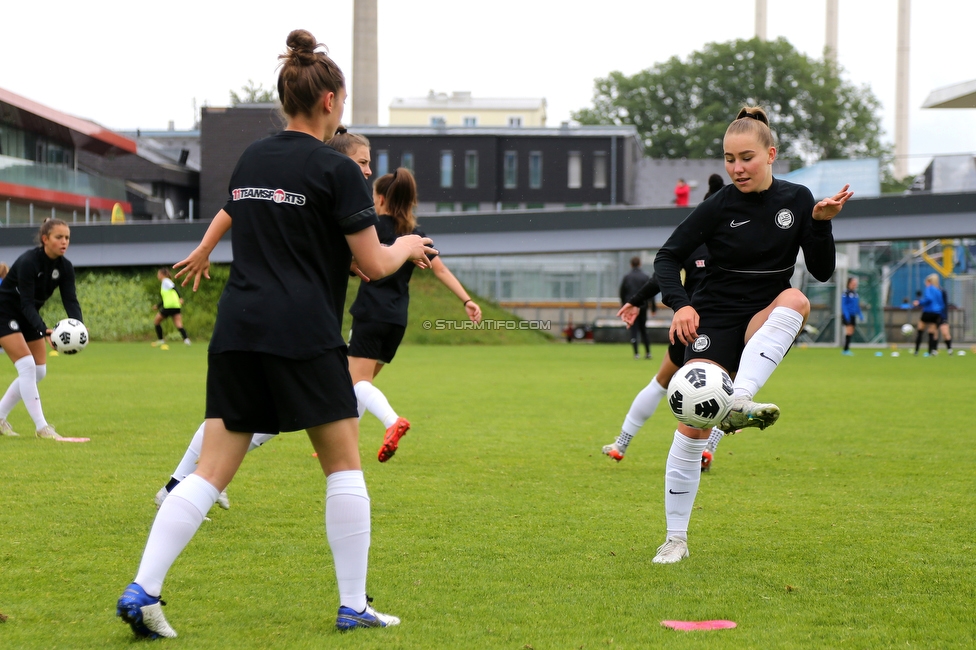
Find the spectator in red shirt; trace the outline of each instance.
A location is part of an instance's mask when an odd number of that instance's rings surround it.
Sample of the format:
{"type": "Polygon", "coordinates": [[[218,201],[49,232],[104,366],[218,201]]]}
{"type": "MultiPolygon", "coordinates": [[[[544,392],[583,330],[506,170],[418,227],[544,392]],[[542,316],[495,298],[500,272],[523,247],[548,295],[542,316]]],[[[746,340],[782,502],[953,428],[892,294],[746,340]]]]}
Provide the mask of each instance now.
{"type": "Polygon", "coordinates": [[[676,206],[681,207],[689,205],[690,186],[683,179],[679,179],[675,188],[675,198],[674,202],[676,206]]]}

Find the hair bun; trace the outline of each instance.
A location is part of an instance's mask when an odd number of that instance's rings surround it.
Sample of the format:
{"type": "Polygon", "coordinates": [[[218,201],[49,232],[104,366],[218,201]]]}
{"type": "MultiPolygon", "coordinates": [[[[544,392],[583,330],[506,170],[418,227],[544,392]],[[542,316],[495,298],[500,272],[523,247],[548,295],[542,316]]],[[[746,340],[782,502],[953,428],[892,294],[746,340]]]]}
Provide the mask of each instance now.
{"type": "Polygon", "coordinates": [[[750,107],[746,106],[741,109],[735,119],[750,118],[757,120],[769,127],[769,122],[768,117],[764,110],[760,107],[750,107]]]}
{"type": "Polygon", "coordinates": [[[315,62],[315,51],[317,47],[322,46],[311,33],[303,29],[297,29],[290,32],[286,40],[286,44],[290,51],[289,53],[290,57],[303,65],[309,65],[315,62]]]}

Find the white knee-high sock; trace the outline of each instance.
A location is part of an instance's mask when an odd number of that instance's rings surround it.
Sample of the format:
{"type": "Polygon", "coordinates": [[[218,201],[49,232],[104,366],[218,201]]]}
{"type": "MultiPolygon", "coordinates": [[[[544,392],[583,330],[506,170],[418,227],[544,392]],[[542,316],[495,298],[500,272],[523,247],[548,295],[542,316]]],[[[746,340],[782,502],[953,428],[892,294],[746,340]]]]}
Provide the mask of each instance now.
{"type": "Polygon", "coordinates": [[[160,507],[150,532],[135,582],[142,586],[148,595],[159,597],[165,577],[172,564],[193,537],[200,525],[218,497],[218,490],[203,478],[191,473],[173,490],[160,507]]]}
{"type": "Polygon", "coordinates": [[[708,439],[690,439],[676,430],[666,465],[665,488],[665,505],[668,536],[672,536],[686,539],[691,514],[701,478],[701,458],[708,439]]]}
{"type": "Polygon", "coordinates": [[[19,376],[12,381],[0,401],[0,418],[6,419],[21,398],[19,380],[19,376]]]}
{"type": "Polygon", "coordinates": [[[710,435],[707,441],[707,449],[713,453],[717,450],[717,447],[726,434],[720,429],[716,427],[713,427],[710,435]]]}
{"type": "MultiPolygon", "coordinates": [[[[21,400],[20,385],[20,378],[19,377],[12,382],[3,396],[0,400],[0,419],[6,419],[17,403],[21,400]]],[[[37,384],[46,377],[46,364],[35,365],[36,377],[37,384]]]]}
{"type": "Polygon", "coordinates": [[[392,426],[397,421],[398,416],[391,406],[383,393],[370,382],[364,380],[355,384],[354,389],[358,400],[362,403],[365,408],[382,422],[385,428],[392,426]]]}
{"type": "Polygon", "coordinates": [[[660,401],[668,391],[658,382],[656,377],[636,395],[622,425],[622,432],[631,436],[636,435],[639,430],[654,413],[660,401]]]}
{"type": "Polygon", "coordinates": [[[371,530],[370,523],[370,503],[362,470],[350,470],[332,473],[327,478],[325,513],[325,524],[327,537],[333,556],[341,605],[362,612],[366,606],[366,579],[371,530]]]}
{"type": "Polygon", "coordinates": [[[37,370],[33,357],[29,355],[18,360],[14,365],[17,370],[21,397],[28,412],[35,424],[35,428],[39,430],[48,425],[44,416],[37,387],[37,370]]]}
{"type": "Polygon", "coordinates": [[[366,412],[366,408],[362,401],[358,400],[358,396],[357,398],[357,403],[358,417],[361,419],[365,413],[366,412]]]}
{"type": "Polygon", "coordinates": [[[803,317],[797,311],[784,307],[776,307],[767,320],[752,337],[743,350],[738,371],[733,384],[734,396],[753,398],[785,356],[802,327],[803,317]]]}
{"type": "Polygon", "coordinates": [[[275,434],[261,433],[254,433],[250,444],[248,448],[248,453],[256,449],[264,444],[268,441],[275,437],[275,434]]]}
{"type": "Polygon", "coordinates": [[[171,476],[178,481],[182,481],[188,476],[194,472],[201,453],[205,424],[201,424],[195,433],[183,457],[178,466],[171,476]]]}

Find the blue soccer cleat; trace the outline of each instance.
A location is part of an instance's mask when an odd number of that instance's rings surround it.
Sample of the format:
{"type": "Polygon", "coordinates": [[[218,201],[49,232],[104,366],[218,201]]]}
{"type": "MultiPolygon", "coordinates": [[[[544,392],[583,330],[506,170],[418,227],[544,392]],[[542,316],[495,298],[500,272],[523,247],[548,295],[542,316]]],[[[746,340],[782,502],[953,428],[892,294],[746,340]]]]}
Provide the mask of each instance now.
{"type": "Polygon", "coordinates": [[[117,615],[129,624],[136,636],[152,639],[156,639],[160,637],[175,638],[178,634],[167,622],[161,608],[164,603],[160,598],[149,596],[141,586],[133,582],[124,591],[117,604],[117,615]]]}
{"type": "Polygon", "coordinates": [[[401,620],[398,617],[377,612],[368,604],[373,600],[367,596],[367,607],[361,612],[357,612],[351,608],[343,606],[339,606],[336,624],[337,629],[342,631],[359,628],[383,627],[399,625],[401,620]]]}

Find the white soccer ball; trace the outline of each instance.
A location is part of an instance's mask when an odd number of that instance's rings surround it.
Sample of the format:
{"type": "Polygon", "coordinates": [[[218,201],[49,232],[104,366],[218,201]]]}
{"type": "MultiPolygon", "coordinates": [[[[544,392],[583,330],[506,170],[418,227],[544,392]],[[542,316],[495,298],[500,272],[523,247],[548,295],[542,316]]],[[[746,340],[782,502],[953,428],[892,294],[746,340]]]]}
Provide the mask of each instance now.
{"type": "Polygon", "coordinates": [[[698,361],[693,361],[680,368],[671,379],[668,388],[668,403],[676,418],[682,423],[688,426],[703,429],[707,429],[717,425],[728,415],[732,405],[733,385],[730,376],[720,367],[714,364],[698,361]]]}
{"type": "Polygon", "coordinates": [[[903,335],[907,338],[913,336],[916,330],[914,326],[908,323],[906,323],[901,327],[901,331],[903,335]]]}
{"type": "Polygon", "coordinates": [[[53,330],[51,336],[51,341],[52,347],[60,353],[69,355],[78,353],[87,346],[89,339],[88,330],[82,322],[71,318],[59,321],[53,330]]]}

